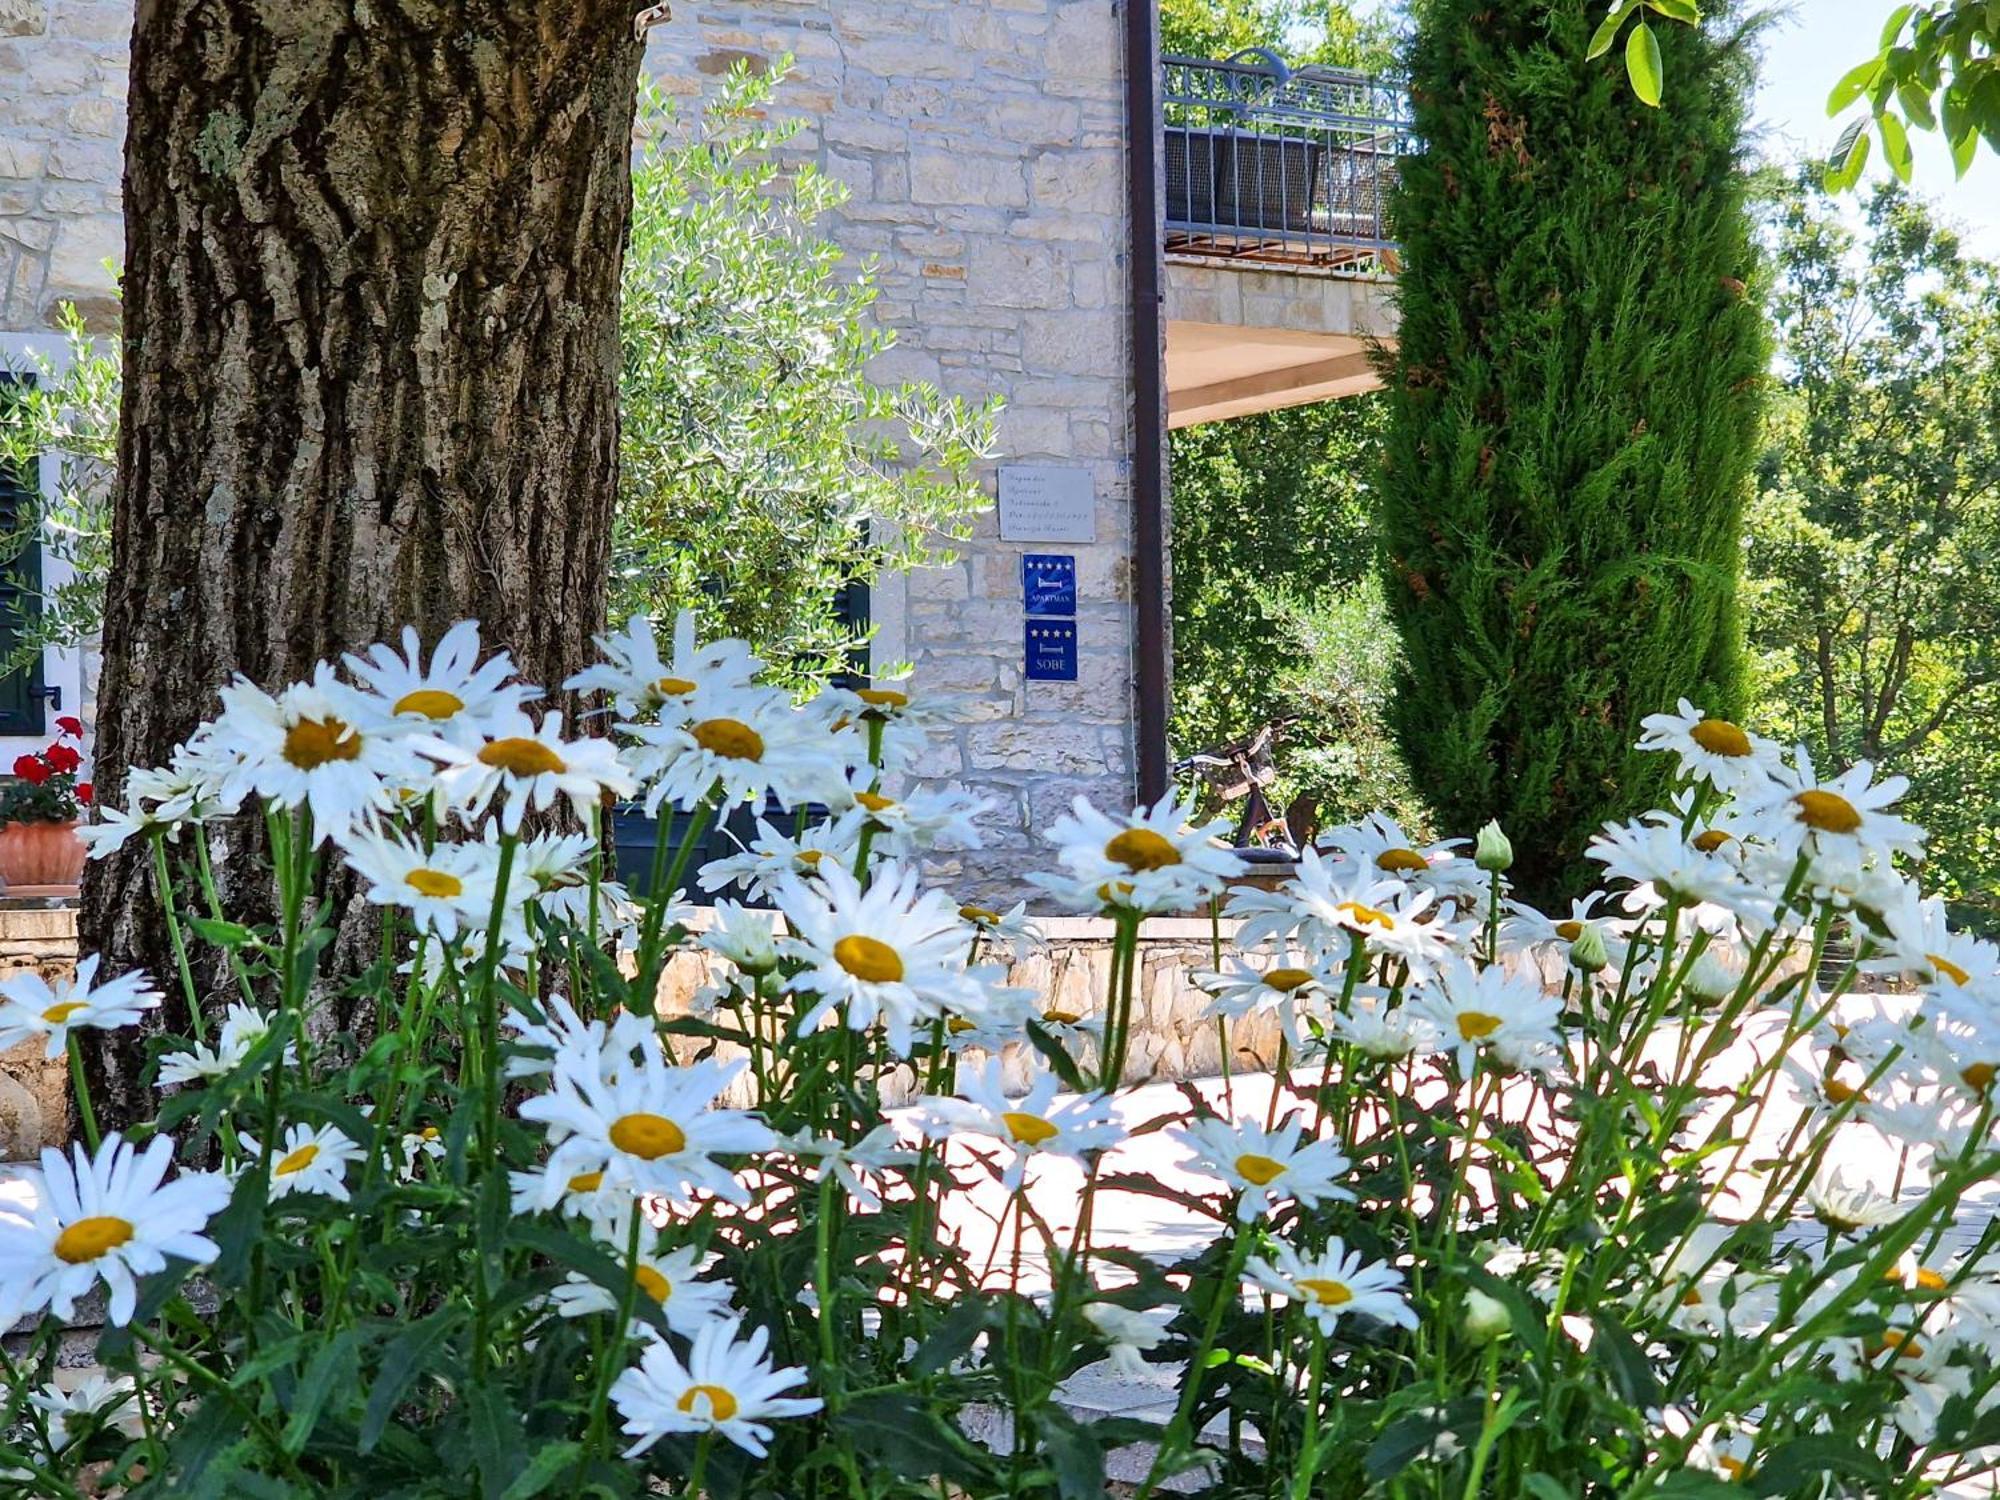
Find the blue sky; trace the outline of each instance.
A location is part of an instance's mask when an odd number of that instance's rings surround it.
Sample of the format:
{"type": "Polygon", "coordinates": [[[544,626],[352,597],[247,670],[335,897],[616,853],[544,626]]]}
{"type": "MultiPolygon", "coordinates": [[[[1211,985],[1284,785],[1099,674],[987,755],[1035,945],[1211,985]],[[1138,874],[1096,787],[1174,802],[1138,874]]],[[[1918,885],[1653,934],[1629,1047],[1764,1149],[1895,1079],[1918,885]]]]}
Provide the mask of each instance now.
{"type": "MultiPolygon", "coordinates": [[[[1765,149],[1784,156],[1809,149],[1823,152],[1830,147],[1842,124],[1826,116],[1826,98],[1837,79],[1875,50],[1881,26],[1893,6],[1890,0],[1796,0],[1766,36],[1756,115],[1765,149]]],[[[1914,186],[1967,230],[1969,243],[1980,253],[2000,260],[2000,157],[1983,148],[1964,180],[1956,180],[1949,154],[1937,135],[1911,132],[1916,161],[1914,186]]],[[[1872,156],[1871,174],[1883,175],[1878,141],[1872,156]]]]}

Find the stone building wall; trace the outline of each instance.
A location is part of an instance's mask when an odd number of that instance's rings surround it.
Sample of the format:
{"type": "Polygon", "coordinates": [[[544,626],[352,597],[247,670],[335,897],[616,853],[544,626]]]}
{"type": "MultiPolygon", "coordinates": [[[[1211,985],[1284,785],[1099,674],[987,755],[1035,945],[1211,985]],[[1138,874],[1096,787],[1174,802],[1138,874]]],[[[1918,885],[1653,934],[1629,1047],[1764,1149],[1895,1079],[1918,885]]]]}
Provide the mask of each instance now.
{"type": "Polygon", "coordinates": [[[874,597],[877,666],[911,662],[917,694],[939,704],[949,727],[936,734],[915,770],[927,780],[961,783],[998,803],[986,826],[988,847],[952,871],[957,888],[992,902],[1014,897],[1020,872],[1049,863],[1038,837],[1079,792],[1107,807],[1129,806],[1134,792],[1130,460],[1133,449],[1123,73],[1119,12],[1111,0],[685,0],[649,35],[648,72],[691,111],[738,59],[759,67],[789,53],[795,64],[773,107],[805,120],[794,148],[853,192],[828,232],[853,257],[874,260],[878,318],[899,340],[877,367],[882,378],[926,380],[970,400],[1003,396],[999,461],[1085,467],[1097,492],[1095,543],[1001,543],[995,513],[983,514],[960,562],[885,583],[874,597]],[[1079,675],[1075,684],[1023,681],[1022,552],[1075,553],[1079,578],[1079,675]]]}
{"type": "Polygon", "coordinates": [[[64,299],[76,302],[94,328],[108,327],[114,310],[112,277],[103,262],[123,260],[121,186],[127,54],[134,12],[131,0],[0,0],[0,333],[46,332],[54,328],[57,308],[64,299]]]}
{"type": "MultiPolygon", "coordinates": [[[[47,1059],[43,1042],[34,1041],[0,1052],[0,1161],[32,1159],[44,1145],[62,1147],[69,1139],[68,1083],[64,1059],[47,1059]]],[[[51,980],[74,972],[77,956],[77,927],[75,906],[0,902],[0,978],[30,968],[51,980]]]]}

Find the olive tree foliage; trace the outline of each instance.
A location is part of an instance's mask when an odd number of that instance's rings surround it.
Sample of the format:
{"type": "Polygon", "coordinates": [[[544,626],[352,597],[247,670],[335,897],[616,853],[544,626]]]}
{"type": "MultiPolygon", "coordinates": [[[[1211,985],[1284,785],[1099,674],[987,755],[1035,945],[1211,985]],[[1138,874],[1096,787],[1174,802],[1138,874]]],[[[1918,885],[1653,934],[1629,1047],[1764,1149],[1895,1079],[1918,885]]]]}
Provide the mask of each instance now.
{"type": "Polygon", "coordinates": [[[1760,681],[1758,717],[1836,767],[1861,759],[1912,778],[1909,815],[1932,829],[1929,880],[1988,928],[2000,923],[2000,843],[1986,830],[1984,814],[2000,796],[2000,344],[2000,267],[1973,257],[1922,201],[1893,184],[1882,184],[1866,199],[1857,233],[1806,168],[1787,178],[1768,175],[1778,379],[1745,542],[1753,598],[1745,612],[1760,681]]]}
{"type": "Polygon", "coordinates": [[[993,450],[998,401],[975,405],[920,382],[877,382],[869,367],[894,341],[871,317],[877,291],[868,266],[852,266],[816,226],[848,196],[843,184],[783,154],[801,123],[767,118],[784,65],[760,77],[739,66],[697,124],[681,121],[655,93],[641,97],[642,150],[634,168],[634,214],[624,285],[621,467],[612,616],[698,608],[707,633],[745,637],[784,671],[803,679],[840,669],[854,643],[835,606],[841,589],[889,570],[945,560],[985,501],[972,469],[993,450]]]}
{"type": "Polygon", "coordinates": [[[63,360],[28,360],[0,390],[0,467],[23,477],[22,499],[0,533],[0,567],[17,586],[9,601],[11,649],[0,657],[0,676],[17,671],[39,658],[45,649],[77,646],[96,637],[103,620],[103,580],[110,561],[110,486],[115,467],[121,368],[112,343],[91,338],[75,306],[64,304],[59,321],[68,345],[63,360]],[[24,554],[35,543],[41,547],[41,568],[23,568],[24,554]],[[45,489],[38,484],[44,460],[53,462],[54,483],[45,489]],[[50,581],[51,561],[62,565],[67,574],[50,581]]]}
{"type": "Polygon", "coordinates": [[[1391,31],[1381,16],[1360,16],[1343,0],[1159,0],[1162,51],[1185,56],[1225,58],[1250,48],[1265,48],[1282,54],[1292,65],[1327,64],[1338,66],[1380,65],[1387,57],[1391,31]]]}
{"type": "MultiPolygon", "coordinates": [[[[1908,130],[1942,131],[1961,178],[1969,168],[1982,140],[1991,150],[2000,151],[2000,0],[1934,0],[1930,3],[1901,3],[1888,11],[1875,47],[1834,84],[1827,107],[1831,117],[1858,109],[1825,162],[1825,186],[1841,192],[1857,185],[1878,137],[1885,160],[1901,182],[1910,182],[1914,165],[1908,130]]],[[[1702,13],[1693,0],[1612,0],[1592,41],[1593,57],[1622,42],[1632,91],[1645,103],[1658,107],[1665,83],[1659,40],[1652,23],[1657,18],[1699,25],[1702,13]]]]}

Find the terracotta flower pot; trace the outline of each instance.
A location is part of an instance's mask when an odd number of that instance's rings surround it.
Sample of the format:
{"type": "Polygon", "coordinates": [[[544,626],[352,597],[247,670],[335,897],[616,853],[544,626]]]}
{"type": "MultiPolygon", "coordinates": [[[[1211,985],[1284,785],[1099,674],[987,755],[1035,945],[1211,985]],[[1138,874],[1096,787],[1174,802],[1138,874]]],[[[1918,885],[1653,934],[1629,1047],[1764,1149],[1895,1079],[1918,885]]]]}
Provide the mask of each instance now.
{"type": "Polygon", "coordinates": [[[11,889],[27,886],[75,886],[79,881],[85,861],[85,847],[76,835],[77,821],[12,822],[0,826],[0,876],[11,889]]]}

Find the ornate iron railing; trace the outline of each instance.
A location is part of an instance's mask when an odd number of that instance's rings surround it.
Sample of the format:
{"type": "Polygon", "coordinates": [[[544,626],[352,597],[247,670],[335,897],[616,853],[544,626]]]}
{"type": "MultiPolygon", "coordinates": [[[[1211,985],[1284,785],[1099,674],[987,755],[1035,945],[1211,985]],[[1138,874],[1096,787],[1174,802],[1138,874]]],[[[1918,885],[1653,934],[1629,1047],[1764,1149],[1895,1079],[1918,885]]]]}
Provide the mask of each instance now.
{"type": "Polygon", "coordinates": [[[1363,73],[1323,67],[1290,68],[1272,52],[1254,48],[1223,61],[1174,56],[1162,58],[1166,247],[1169,252],[1310,265],[1354,275],[1390,274],[1396,269],[1395,244],[1385,212],[1402,156],[1413,148],[1407,95],[1398,85],[1363,73]]]}

